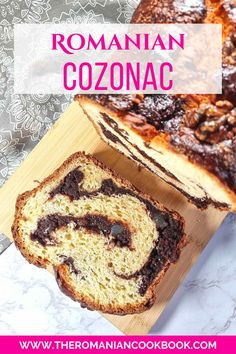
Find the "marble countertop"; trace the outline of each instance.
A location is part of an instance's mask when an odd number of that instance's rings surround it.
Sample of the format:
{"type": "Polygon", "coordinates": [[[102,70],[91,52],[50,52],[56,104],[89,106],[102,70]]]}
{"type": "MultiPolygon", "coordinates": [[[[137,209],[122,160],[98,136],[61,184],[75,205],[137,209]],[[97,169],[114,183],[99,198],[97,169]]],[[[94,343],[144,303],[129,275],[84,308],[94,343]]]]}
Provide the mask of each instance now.
{"type": "MultiPolygon", "coordinates": [[[[159,319],[149,334],[236,334],[236,258],[235,254],[236,246],[236,215],[230,214],[210,242],[193,268],[177,291],[159,319]]],[[[92,312],[82,308],[60,292],[52,275],[27,263],[12,244],[8,249],[0,255],[0,334],[67,334],[76,335],[97,334],[101,335],[114,334],[122,333],[96,312],[92,312]]]]}

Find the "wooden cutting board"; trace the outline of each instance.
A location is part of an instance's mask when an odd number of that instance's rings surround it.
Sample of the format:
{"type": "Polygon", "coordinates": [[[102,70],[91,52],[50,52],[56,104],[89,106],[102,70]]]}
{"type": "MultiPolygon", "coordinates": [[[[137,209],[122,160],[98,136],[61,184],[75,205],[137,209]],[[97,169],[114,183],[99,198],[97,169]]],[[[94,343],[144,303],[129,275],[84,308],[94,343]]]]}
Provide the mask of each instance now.
{"type": "Polygon", "coordinates": [[[170,299],[205,247],[227,214],[211,208],[205,211],[200,211],[192,205],[177,191],[147,171],[141,170],[133,163],[103,143],[88,120],[83,113],[77,101],[73,102],[67,110],[48,132],[13,175],[0,190],[0,230],[12,240],[11,227],[13,219],[15,202],[17,195],[36,186],[38,182],[47,176],[65,160],[68,156],[77,151],[84,151],[93,155],[124,177],[128,179],[137,187],[144,192],[148,193],[168,207],[178,211],[186,219],[186,231],[190,238],[190,242],[181,255],[180,259],[176,265],[172,265],[157,289],[158,294],[156,304],[149,310],[142,314],[124,316],[104,315],[108,320],[126,334],[147,334],[158,318],[170,299]]]}

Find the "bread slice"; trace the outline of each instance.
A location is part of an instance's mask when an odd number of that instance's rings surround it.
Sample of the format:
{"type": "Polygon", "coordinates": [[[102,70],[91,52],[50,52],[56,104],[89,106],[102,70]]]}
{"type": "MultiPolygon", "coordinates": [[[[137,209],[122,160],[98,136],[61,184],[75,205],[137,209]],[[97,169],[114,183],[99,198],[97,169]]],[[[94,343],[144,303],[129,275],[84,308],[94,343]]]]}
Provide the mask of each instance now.
{"type": "Polygon", "coordinates": [[[16,245],[27,260],[31,263],[44,268],[53,268],[60,288],[74,300],[89,308],[113,314],[128,314],[142,312],[151,307],[155,300],[156,294],[155,289],[157,284],[163,276],[170,264],[178,259],[181,249],[186,243],[186,237],[184,233],[184,220],[175,212],[169,211],[146,195],[139,192],[127,181],[120,178],[94,158],[79,152],[67,159],[51,176],[46,179],[36,188],[19,196],[16,205],[15,219],[12,228],[13,237],[16,245]]]}
{"type": "MultiPolygon", "coordinates": [[[[85,113],[91,121],[99,134],[105,142],[143,167],[154,173],[168,183],[178,190],[199,208],[203,209],[210,205],[214,205],[217,209],[236,211],[236,192],[216,175],[208,170],[204,164],[204,158],[207,158],[206,154],[200,155],[198,160],[190,159],[188,154],[183,151],[177,149],[169,142],[169,136],[162,133],[154,132],[153,137],[151,132],[151,139],[146,138],[137,128],[141,130],[147,128],[140,125],[134,128],[131,126],[141,118],[129,115],[124,119],[121,114],[98,102],[91,97],[83,95],[76,97],[85,113]]],[[[235,159],[231,163],[232,170],[236,168],[236,155],[232,150],[228,152],[235,155],[235,159]]],[[[145,124],[149,130],[154,129],[150,124],[145,124]]],[[[215,162],[219,161],[217,156],[211,156],[215,162]]],[[[227,170],[221,172],[223,177],[227,175],[227,170]]],[[[190,155],[192,150],[193,146],[188,146],[190,155]]],[[[199,151],[202,145],[198,144],[199,151]]]]}

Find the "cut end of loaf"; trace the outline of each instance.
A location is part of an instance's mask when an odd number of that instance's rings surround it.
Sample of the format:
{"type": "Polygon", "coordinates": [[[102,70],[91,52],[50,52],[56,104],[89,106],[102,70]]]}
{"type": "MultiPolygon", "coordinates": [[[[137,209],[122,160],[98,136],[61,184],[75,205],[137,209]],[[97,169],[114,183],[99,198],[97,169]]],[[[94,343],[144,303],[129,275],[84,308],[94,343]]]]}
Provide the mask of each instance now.
{"type": "Polygon", "coordinates": [[[190,160],[184,154],[174,150],[161,135],[154,137],[151,141],[147,142],[142,136],[125,122],[119,114],[88,97],[84,96],[77,96],[76,98],[79,102],[82,108],[95,127],[102,139],[111,146],[134,161],[139,165],[147,169],[161,178],[179,191],[200,209],[204,209],[210,205],[214,206],[218,209],[236,211],[236,197],[234,192],[216,176],[198,163],[190,160]]]}
{"type": "Polygon", "coordinates": [[[15,218],[12,229],[14,240],[17,246],[29,262],[41,267],[54,269],[58,285],[64,293],[88,308],[114,314],[125,314],[142,312],[148,309],[154,303],[156,296],[155,288],[170,264],[177,260],[181,249],[186,243],[183,227],[183,220],[177,213],[168,211],[145,195],[139,192],[127,181],[121,179],[95,159],[82,153],[77,153],[64,162],[62,166],[33,190],[22,195],[17,199],[15,218]]]}

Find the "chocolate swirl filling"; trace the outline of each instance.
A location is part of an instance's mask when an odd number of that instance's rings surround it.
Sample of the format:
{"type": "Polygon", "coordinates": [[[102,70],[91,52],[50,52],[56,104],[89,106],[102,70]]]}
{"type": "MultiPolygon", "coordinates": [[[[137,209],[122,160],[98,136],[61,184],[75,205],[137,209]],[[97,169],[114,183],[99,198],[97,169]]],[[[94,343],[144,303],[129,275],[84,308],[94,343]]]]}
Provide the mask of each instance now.
{"type": "MultiPolygon", "coordinates": [[[[158,274],[165,266],[169,262],[173,262],[178,259],[180,251],[180,242],[183,235],[183,227],[182,222],[176,219],[164,210],[159,210],[149,201],[138,195],[133,191],[115,184],[112,179],[105,179],[98,190],[89,192],[82,190],[83,173],[76,168],[68,174],[61,182],[50,194],[51,199],[57,194],[62,194],[68,196],[71,200],[83,197],[90,198],[95,196],[101,193],[107,195],[130,195],[136,198],[145,205],[150,217],[155,223],[157,231],[157,239],[153,248],[143,267],[128,278],[140,278],[138,291],[143,296],[150,285],[158,274]]],[[[31,233],[31,239],[38,242],[43,246],[56,245],[56,241],[53,236],[53,232],[66,226],[71,224],[75,230],[83,228],[106,237],[115,247],[128,247],[132,252],[132,236],[128,225],[120,221],[112,220],[105,216],[93,214],[88,214],[83,217],[77,217],[55,214],[51,214],[40,219],[35,231],[31,233]]],[[[73,267],[70,265],[70,270],[75,274],[79,273],[73,262],[73,267]]],[[[124,277],[121,275],[113,273],[119,277],[124,277]]]]}
{"type": "Polygon", "coordinates": [[[51,214],[44,217],[39,220],[36,230],[31,234],[31,238],[33,241],[37,241],[43,246],[55,245],[57,243],[53,236],[53,232],[66,226],[70,224],[73,225],[73,230],[78,230],[84,228],[97,234],[101,234],[106,237],[109,238],[109,242],[113,243],[116,247],[127,247],[131,249],[131,234],[127,224],[126,226],[123,222],[110,220],[105,216],[92,214],[88,214],[83,217],[79,217],[67,216],[56,214],[51,214]]]}

